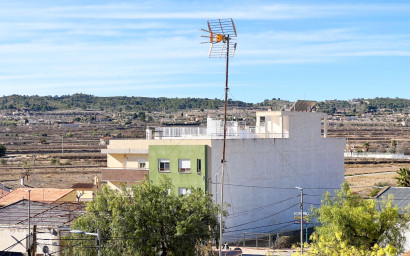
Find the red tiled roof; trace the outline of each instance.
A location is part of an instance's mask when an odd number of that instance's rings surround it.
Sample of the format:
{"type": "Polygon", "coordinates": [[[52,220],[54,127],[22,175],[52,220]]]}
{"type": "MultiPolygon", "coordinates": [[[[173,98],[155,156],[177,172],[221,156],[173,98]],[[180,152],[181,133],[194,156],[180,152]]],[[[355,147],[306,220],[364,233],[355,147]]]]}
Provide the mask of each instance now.
{"type": "Polygon", "coordinates": [[[92,183],[77,183],[73,184],[71,188],[86,188],[90,189],[94,187],[94,184],[92,183]]]}
{"type": "Polygon", "coordinates": [[[0,188],[0,198],[4,197],[6,195],[10,193],[0,188]]]}
{"type": "MultiPolygon", "coordinates": [[[[30,188],[30,200],[35,201],[54,202],[73,191],[73,189],[67,189],[47,188],[30,188]]],[[[0,198],[0,205],[5,206],[16,202],[22,199],[28,199],[28,191],[27,193],[28,188],[19,188],[0,198]]]]}

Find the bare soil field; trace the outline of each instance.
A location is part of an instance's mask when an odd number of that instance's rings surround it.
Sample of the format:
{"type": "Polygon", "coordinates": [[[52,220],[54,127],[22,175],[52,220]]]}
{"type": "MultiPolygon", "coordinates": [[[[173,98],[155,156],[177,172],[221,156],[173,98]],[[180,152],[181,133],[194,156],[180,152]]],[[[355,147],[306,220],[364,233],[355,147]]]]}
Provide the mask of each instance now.
{"type": "Polygon", "coordinates": [[[107,136],[112,136],[132,138],[137,138],[145,134],[145,130],[137,127],[133,128],[118,127],[115,125],[105,124],[101,125],[95,124],[83,124],[76,128],[61,128],[55,125],[44,125],[9,127],[0,127],[0,144],[6,145],[7,153],[6,157],[1,160],[0,167],[0,182],[6,186],[12,188],[16,188],[21,186],[21,178],[24,178],[24,183],[29,186],[36,187],[70,188],[75,183],[93,182],[95,176],[101,177],[101,168],[106,166],[106,155],[100,153],[101,149],[106,148],[106,145],[100,145],[100,138],[107,136]]]}
{"type": "Polygon", "coordinates": [[[381,163],[363,164],[358,161],[358,163],[352,164],[345,164],[345,181],[348,182],[354,192],[358,193],[362,196],[369,196],[370,192],[372,191],[374,186],[378,183],[387,183],[393,186],[397,186],[396,180],[393,178],[397,176],[396,171],[400,168],[410,168],[410,161],[407,163],[385,163],[384,164],[382,160],[381,163]]]}
{"type": "MultiPolygon", "coordinates": [[[[100,138],[110,136],[121,138],[143,138],[145,134],[145,127],[123,126],[111,123],[89,124],[84,123],[75,128],[62,128],[55,124],[41,124],[12,127],[0,126],[0,144],[4,144],[7,148],[7,157],[2,159],[0,165],[0,184],[14,188],[19,187],[23,176],[25,184],[35,187],[45,187],[70,188],[74,183],[85,182],[92,182],[95,176],[101,176],[101,168],[106,166],[106,156],[99,151],[107,146],[100,144],[100,138]]],[[[410,162],[406,160],[399,160],[363,159],[347,158],[345,162],[345,180],[351,185],[353,190],[364,196],[368,196],[374,185],[379,182],[385,182],[395,185],[394,172],[401,167],[410,167],[410,162]]],[[[349,144],[362,145],[365,141],[371,144],[379,144],[384,148],[388,148],[392,139],[402,143],[410,143],[410,127],[359,127],[347,125],[343,127],[329,129],[329,137],[342,137],[347,138],[349,144]]]]}

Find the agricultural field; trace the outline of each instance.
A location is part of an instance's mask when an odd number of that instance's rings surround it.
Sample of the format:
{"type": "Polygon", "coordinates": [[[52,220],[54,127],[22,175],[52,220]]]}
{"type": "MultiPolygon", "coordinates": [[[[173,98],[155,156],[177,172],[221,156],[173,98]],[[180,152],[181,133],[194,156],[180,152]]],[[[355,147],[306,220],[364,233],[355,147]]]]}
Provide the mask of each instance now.
{"type": "Polygon", "coordinates": [[[141,133],[141,128],[119,128],[115,125],[106,124],[102,125],[96,124],[82,124],[75,128],[62,128],[57,125],[41,124],[41,125],[9,127],[0,127],[0,144],[6,145],[7,153],[6,157],[2,158],[0,164],[0,180],[5,186],[13,188],[20,186],[23,177],[25,184],[35,187],[43,187],[70,188],[74,183],[85,182],[92,182],[95,175],[101,177],[101,167],[106,166],[106,155],[100,153],[101,149],[107,147],[101,144],[100,139],[104,137],[113,135],[135,138],[143,134],[145,137],[145,129],[141,133]]]}
{"type": "MultiPolygon", "coordinates": [[[[148,118],[140,113],[106,113],[99,111],[62,111],[38,113],[34,115],[21,114],[13,118],[4,119],[0,126],[0,143],[6,146],[8,155],[0,160],[0,182],[9,187],[15,188],[20,186],[23,177],[25,184],[35,187],[45,187],[70,188],[74,183],[85,182],[92,182],[94,177],[101,175],[101,168],[106,166],[106,156],[99,152],[107,146],[102,143],[101,138],[107,137],[120,138],[144,138],[146,126],[160,126],[166,123],[182,123],[196,122],[202,126],[207,116],[219,117],[222,113],[220,109],[215,110],[177,111],[172,113],[154,112],[149,113],[150,119],[155,121],[147,122],[148,118]],[[8,124],[9,120],[13,120],[13,124],[8,124]]],[[[353,118],[342,118],[334,116],[329,117],[329,125],[328,136],[347,138],[347,150],[360,151],[405,153],[409,155],[410,142],[410,127],[401,125],[397,116],[391,115],[386,116],[353,118]]],[[[395,171],[402,167],[409,167],[410,161],[406,160],[386,160],[345,158],[345,173],[346,181],[352,185],[354,191],[364,196],[368,196],[375,184],[388,184],[395,185],[395,171]]],[[[230,116],[235,116],[236,120],[242,120],[250,126],[254,125],[253,112],[263,110],[258,108],[236,108],[229,108],[230,116]]]]}

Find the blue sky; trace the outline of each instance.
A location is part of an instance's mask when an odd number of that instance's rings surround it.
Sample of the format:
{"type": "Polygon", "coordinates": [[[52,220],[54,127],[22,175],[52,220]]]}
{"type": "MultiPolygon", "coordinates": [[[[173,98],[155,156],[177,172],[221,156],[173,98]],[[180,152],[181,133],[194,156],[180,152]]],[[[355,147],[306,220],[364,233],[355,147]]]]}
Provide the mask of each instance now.
{"type": "Polygon", "coordinates": [[[406,1],[199,1],[54,1],[38,0],[34,1],[2,0],[0,4],[0,95],[22,94],[27,95],[60,95],[82,93],[105,96],[187,97],[218,98],[222,99],[224,94],[225,60],[207,58],[209,44],[199,44],[202,40],[200,28],[207,28],[207,19],[234,18],[238,33],[238,45],[235,57],[230,59],[229,98],[251,102],[259,102],[265,99],[279,98],[288,100],[307,99],[314,100],[389,97],[410,98],[410,2],[406,1]]]}

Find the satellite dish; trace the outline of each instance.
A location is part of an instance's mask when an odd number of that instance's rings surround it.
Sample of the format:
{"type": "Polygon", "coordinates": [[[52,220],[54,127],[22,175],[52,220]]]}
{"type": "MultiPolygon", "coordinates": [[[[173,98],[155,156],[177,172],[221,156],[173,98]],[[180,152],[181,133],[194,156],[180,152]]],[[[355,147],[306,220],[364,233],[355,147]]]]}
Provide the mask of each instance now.
{"type": "Polygon", "coordinates": [[[48,246],[44,246],[42,250],[44,254],[48,254],[49,252],[49,247],[48,246]]]}

